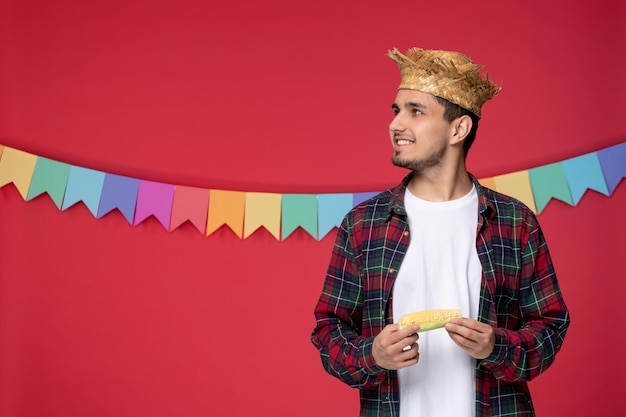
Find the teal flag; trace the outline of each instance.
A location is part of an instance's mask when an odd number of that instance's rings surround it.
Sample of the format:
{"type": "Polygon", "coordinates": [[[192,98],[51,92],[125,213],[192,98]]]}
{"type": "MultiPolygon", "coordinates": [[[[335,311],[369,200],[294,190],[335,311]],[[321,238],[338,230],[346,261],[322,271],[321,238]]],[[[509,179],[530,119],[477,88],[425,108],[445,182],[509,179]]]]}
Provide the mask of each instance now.
{"type": "Polygon", "coordinates": [[[535,168],[528,171],[537,211],[538,214],[543,210],[551,198],[556,198],[573,206],[573,200],[570,191],[566,175],[562,163],[559,162],[535,168]]]}
{"type": "Polygon", "coordinates": [[[310,194],[284,194],[282,197],[282,217],[281,232],[283,240],[299,227],[303,229],[313,237],[317,239],[317,230],[318,208],[317,196],[310,194]]]}
{"type": "Polygon", "coordinates": [[[70,171],[71,166],[68,164],[41,157],[38,157],[33,173],[26,200],[30,200],[42,194],[47,192],[58,208],[61,209],[70,171]]]}

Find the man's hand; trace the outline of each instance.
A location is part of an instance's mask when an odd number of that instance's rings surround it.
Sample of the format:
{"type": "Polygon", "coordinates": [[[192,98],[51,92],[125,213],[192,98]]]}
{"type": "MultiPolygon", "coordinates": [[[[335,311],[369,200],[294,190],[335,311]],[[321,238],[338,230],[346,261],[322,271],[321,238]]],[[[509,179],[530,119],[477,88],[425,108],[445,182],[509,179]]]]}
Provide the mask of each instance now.
{"type": "Polygon", "coordinates": [[[454,342],[471,356],[476,359],[483,359],[489,356],[493,350],[495,345],[495,333],[493,328],[489,325],[473,319],[465,318],[456,318],[451,320],[445,327],[449,335],[454,342]]]}
{"type": "Polygon", "coordinates": [[[416,343],[419,337],[417,333],[419,326],[415,326],[399,330],[397,324],[388,324],[375,338],[373,344],[372,352],[375,362],[381,367],[386,369],[395,370],[403,368],[417,364],[419,357],[419,345],[416,343]]]}

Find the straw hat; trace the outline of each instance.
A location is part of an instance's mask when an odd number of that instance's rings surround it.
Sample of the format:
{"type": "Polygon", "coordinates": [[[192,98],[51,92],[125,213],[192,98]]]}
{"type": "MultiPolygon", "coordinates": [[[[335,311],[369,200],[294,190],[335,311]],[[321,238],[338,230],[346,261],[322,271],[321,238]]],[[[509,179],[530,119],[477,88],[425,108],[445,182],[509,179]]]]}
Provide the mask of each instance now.
{"type": "Polygon", "coordinates": [[[419,48],[411,48],[404,55],[395,48],[388,52],[388,56],[398,64],[402,78],[398,90],[403,89],[415,90],[431,94],[445,99],[470,111],[480,118],[482,105],[497,94],[501,88],[497,86],[486,76],[481,75],[482,66],[476,65],[473,61],[463,54],[456,52],[437,50],[426,50],[419,48]]]}

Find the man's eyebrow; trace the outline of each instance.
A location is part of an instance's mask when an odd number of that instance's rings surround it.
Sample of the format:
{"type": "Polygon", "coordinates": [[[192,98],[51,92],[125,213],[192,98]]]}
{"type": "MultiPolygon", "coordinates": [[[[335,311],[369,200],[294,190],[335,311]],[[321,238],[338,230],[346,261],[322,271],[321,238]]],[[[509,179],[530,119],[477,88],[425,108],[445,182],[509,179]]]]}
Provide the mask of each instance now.
{"type": "Polygon", "coordinates": [[[427,106],[424,104],[420,102],[407,102],[405,105],[406,108],[414,108],[427,109],[427,106]]]}
{"type": "MultiPolygon", "coordinates": [[[[427,109],[426,105],[420,102],[406,102],[404,106],[409,109],[412,108],[427,109]]],[[[398,110],[401,108],[400,107],[397,103],[393,103],[391,107],[392,107],[393,110],[398,110]]]]}

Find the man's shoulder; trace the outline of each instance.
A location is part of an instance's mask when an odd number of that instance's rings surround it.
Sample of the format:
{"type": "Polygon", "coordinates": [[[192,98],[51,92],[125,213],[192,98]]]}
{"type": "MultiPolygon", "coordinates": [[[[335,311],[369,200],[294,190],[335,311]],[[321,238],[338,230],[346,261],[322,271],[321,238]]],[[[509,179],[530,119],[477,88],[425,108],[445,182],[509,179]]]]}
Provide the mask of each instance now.
{"type": "Polygon", "coordinates": [[[515,220],[526,222],[536,222],[536,216],[533,210],[526,204],[517,198],[480,185],[477,189],[479,196],[479,204],[483,204],[493,212],[493,218],[510,221],[515,220]]]}

